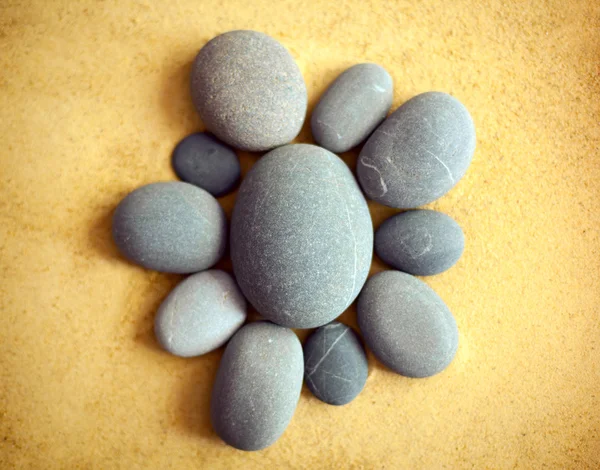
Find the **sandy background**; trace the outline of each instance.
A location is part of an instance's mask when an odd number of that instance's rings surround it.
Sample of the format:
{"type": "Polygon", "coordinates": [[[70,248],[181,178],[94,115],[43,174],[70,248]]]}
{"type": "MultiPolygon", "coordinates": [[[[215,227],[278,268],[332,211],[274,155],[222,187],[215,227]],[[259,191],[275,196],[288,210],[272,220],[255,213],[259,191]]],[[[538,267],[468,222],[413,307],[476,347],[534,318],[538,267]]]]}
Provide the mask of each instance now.
{"type": "MultiPolygon", "coordinates": [[[[499,1],[241,1],[3,1],[0,9],[0,467],[46,469],[193,469],[277,469],[600,468],[600,3],[592,0],[511,2],[499,1]],[[354,63],[373,61],[387,67],[396,82],[394,108],[417,93],[439,89],[454,94],[470,109],[477,127],[478,145],[472,166],[457,188],[431,206],[458,219],[468,237],[465,255],[454,269],[426,280],[454,311],[461,334],[460,348],[452,367],[432,379],[413,380],[394,375],[370,358],[370,375],[364,392],[349,406],[338,408],[321,404],[305,389],[291,425],[277,444],[260,453],[244,453],[223,445],[211,431],[208,415],[209,394],[221,351],[188,361],[160,352],[152,334],[152,319],[160,302],[180,277],[144,271],[121,260],[110,237],[110,216],[116,204],[128,192],[144,183],[174,179],[169,155],[180,138],[203,127],[191,106],[187,83],[190,64],[198,49],[217,33],[240,28],[258,29],[274,36],[291,50],[307,80],[311,108],[332,78],[354,63]]],[[[395,211],[371,203],[376,226],[395,211]]],[[[355,310],[349,310],[341,319],[355,326],[355,310]]],[[[236,195],[221,200],[229,215],[236,195]]],[[[258,157],[242,154],[245,171],[258,157]]],[[[311,141],[305,125],[300,141],[311,141]]],[[[353,167],[356,154],[343,155],[353,167]]]]}

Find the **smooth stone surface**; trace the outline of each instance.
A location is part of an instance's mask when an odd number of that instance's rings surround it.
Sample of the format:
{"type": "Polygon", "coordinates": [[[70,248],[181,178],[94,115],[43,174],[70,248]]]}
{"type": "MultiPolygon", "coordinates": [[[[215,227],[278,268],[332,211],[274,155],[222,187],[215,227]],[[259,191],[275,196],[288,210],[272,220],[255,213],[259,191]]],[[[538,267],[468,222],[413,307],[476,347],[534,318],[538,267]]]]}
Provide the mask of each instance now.
{"type": "Polygon", "coordinates": [[[222,196],[232,191],[239,180],[241,171],[239,159],[233,150],[210,134],[202,133],[195,133],[184,138],[176,147],[173,153],[172,160],[174,170],[178,177],[183,180],[204,189],[216,197],[222,196]]]}
{"type": "Polygon", "coordinates": [[[160,306],[155,319],[155,334],[160,345],[169,352],[177,356],[186,357],[200,356],[224,345],[229,339],[242,325],[246,318],[246,301],[232,276],[222,270],[207,270],[190,276],[177,285],[160,306]]]}
{"type": "Polygon", "coordinates": [[[433,210],[412,210],[391,217],[382,223],[375,235],[375,250],[377,254],[383,261],[396,269],[410,274],[423,276],[438,274],[452,267],[459,259],[464,251],[465,241],[463,231],[456,221],[447,215],[433,210]]]}
{"type": "Polygon", "coordinates": [[[393,80],[387,71],[380,65],[369,63],[355,65],[342,73],[329,87],[323,95],[312,113],[311,122],[312,133],[315,140],[319,145],[335,153],[345,152],[356,146],[366,139],[371,133],[385,118],[392,104],[393,98],[393,80]]]}
{"type": "Polygon", "coordinates": [[[304,345],[305,371],[305,380],[308,387],[315,396],[326,403],[334,405],[343,405],[352,401],[363,390],[368,374],[368,363],[365,351],[357,335],[350,327],[338,322],[333,322],[317,329],[306,341],[304,345]]]}
{"type": "Polygon", "coordinates": [[[283,434],[293,415],[300,397],[304,369],[302,347],[296,335],[292,330],[267,322],[255,322],[242,327],[229,342],[221,361],[213,389],[210,412],[213,426],[218,435],[229,445],[242,450],[259,450],[271,445],[283,434]]]}
{"type": "Polygon", "coordinates": [[[133,262],[146,268],[164,272],[179,273],[191,273],[206,269],[217,263],[224,253],[227,239],[227,223],[225,214],[216,199],[203,189],[184,182],[162,182],[145,185],[135,190],[125,197],[117,207],[113,217],[112,233],[116,244],[123,255],[133,262]]]}
{"type": "Polygon", "coordinates": [[[344,162],[329,151],[312,145],[298,144],[281,147],[264,156],[255,164],[242,182],[234,208],[231,225],[231,255],[235,276],[245,296],[264,317],[281,325],[296,328],[318,327],[329,322],[341,314],[356,298],[368,275],[373,251],[373,228],[367,204],[351,172],[344,162]]]}
{"type": "Polygon", "coordinates": [[[454,318],[442,299],[424,282],[408,274],[397,271],[384,271],[370,278],[367,282],[358,300],[358,323],[366,343],[378,359],[389,368],[402,375],[417,378],[427,377],[437,374],[446,368],[455,356],[458,346],[458,329],[454,318]]]}
{"type": "Polygon", "coordinates": [[[357,164],[357,172],[359,181],[368,198],[383,204],[397,208],[413,208],[432,202],[447,193],[464,175],[471,161],[475,148],[475,130],[472,118],[467,110],[456,98],[441,92],[429,92],[418,95],[402,105],[383,122],[370,137],[361,151],[357,164]]]}
{"type": "Polygon", "coordinates": [[[191,76],[191,89],[193,102],[206,128],[220,139],[236,148],[251,151],[264,151],[288,143],[298,135],[305,119],[307,104],[306,86],[299,68],[286,48],[270,36],[256,31],[238,30],[221,34],[210,41],[200,50],[193,64],[191,76]]]}

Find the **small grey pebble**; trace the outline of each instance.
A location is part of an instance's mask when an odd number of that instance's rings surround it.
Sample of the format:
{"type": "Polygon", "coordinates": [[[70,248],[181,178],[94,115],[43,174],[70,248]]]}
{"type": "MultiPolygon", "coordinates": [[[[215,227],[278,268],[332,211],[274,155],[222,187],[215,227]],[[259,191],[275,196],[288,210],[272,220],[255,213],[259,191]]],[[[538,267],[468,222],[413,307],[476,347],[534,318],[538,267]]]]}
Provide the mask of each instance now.
{"type": "Polygon", "coordinates": [[[427,377],[437,374],[446,368],[455,356],[458,346],[458,330],[454,318],[441,298],[424,282],[408,274],[397,271],[384,271],[370,278],[367,282],[359,298],[357,308],[359,326],[367,345],[381,362],[394,371],[404,376],[418,378],[427,377]]]}
{"type": "Polygon", "coordinates": [[[368,361],[363,347],[357,335],[350,327],[338,322],[333,322],[317,329],[306,341],[304,345],[305,371],[305,379],[308,387],[315,396],[326,403],[333,405],[344,405],[352,401],[363,389],[367,379],[368,371],[368,361]]]}
{"type": "Polygon", "coordinates": [[[387,71],[380,65],[369,63],[355,65],[342,73],[329,87],[323,95],[312,113],[311,126],[314,139],[321,146],[335,153],[345,152],[356,146],[366,139],[371,133],[385,118],[392,104],[393,98],[393,80],[387,71]]]}
{"type": "Polygon", "coordinates": [[[133,262],[152,270],[174,273],[191,273],[206,269],[218,262],[225,252],[227,236],[227,221],[224,212],[216,199],[203,189],[184,182],[160,182],[146,185],[134,190],[119,203],[113,216],[112,232],[116,245],[124,256],[133,262]]]}
{"type": "Polygon", "coordinates": [[[452,267],[459,259],[463,252],[465,244],[465,238],[462,230],[456,221],[447,215],[433,210],[411,210],[394,216],[384,221],[375,234],[375,250],[378,256],[386,263],[399,270],[410,274],[422,276],[438,274],[452,267]]]}
{"type": "Polygon", "coordinates": [[[264,151],[288,143],[298,135],[305,119],[307,104],[306,86],[299,68],[286,48],[270,36],[256,31],[238,30],[222,34],[209,41],[199,52],[192,67],[191,80],[192,100],[206,128],[223,141],[236,148],[249,151],[264,151]]]}
{"type": "Polygon", "coordinates": [[[221,361],[213,388],[210,411],[212,423],[216,433],[228,444],[240,450],[260,450],[273,444],[283,433],[291,420],[300,397],[304,369],[302,347],[296,335],[292,330],[267,322],[255,322],[242,327],[233,337],[228,344],[221,361]]]}
{"type": "Polygon", "coordinates": [[[475,148],[475,130],[472,118],[467,110],[456,98],[441,92],[428,92],[416,96],[402,105],[379,126],[367,141],[360,153],[357,164],[357,172],[360,183],[368,198],[394,208],[413,208],[432,202],[447,193],[464,175],[471,161],[475,148]]]}
{"type": "Polygon", "coordinates": [[[216,197],[223,196],[234,189],[240,177],[240,163],[236,154],[232,149],[209,134],[203,133],[195,133],[184,138],[175,148],[172,159],[174,171],[180,179],[204,189],[216,197]]]}
{"type": "Polygon", "coordinates": [[[177,356],[186,357],[200,356],[224,345],[229,339],[242,325],[246,318],[246,301],[231,275],[221,270],[207,270],[190,276],[177,285],[160,306],[155,321],[155,333],[158,341],[165,350],[177,356]]]}

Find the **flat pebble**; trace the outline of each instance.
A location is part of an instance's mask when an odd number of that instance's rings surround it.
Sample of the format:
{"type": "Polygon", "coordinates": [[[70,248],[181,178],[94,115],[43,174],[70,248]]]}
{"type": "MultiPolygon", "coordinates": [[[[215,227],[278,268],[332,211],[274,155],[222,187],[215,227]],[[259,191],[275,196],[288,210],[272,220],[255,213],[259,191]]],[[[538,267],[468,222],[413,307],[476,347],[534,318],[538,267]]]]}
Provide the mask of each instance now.
{"type": "Polygon", "coordinates": [[[439,296],[424,282],[408,274],[397,271],[384,271],[370,278],[367,282],[359,298],[357,308],[359,326],[367,345],[381,362],[394,371],[404,376],[418,378],[427,377],[437,374],[446,368],[455,356],[458,346],[458,329],[453,316],[439,296]]]}
{"type": "Polygon", "coordinates": [[[301,343],[292,330],[266,322],[255,322],[242,327],[229,342],[221,361],[213,389],[210,412],[213,426],[216,432],[227,444],[242,450],[259,450],[270,446],[283,434],[293,415],[300,397],[304,367],[301,343]]]}
{"type": "Polygon", "coordinates": [[[385,118],[392,104],[393,98],[393,80],[387,71],[379,65],[370,63],[356,64],[342,73],[329,87],[323,95],[312,113],[311,126],[314,139],[321,146],[335,153],[345,152],[356,146],[366,139],[371,133],[385,118]]]}
{"type": "Polygon", "coordinates": [[[216,197],[222,196],[232,191],[235,187],[240,177],[240,163],[236,154],[232,149],[209,134],[203,133],[195,133],[184,138],[175,148],[172,159],[174,171],[180,179],[204,189],[216,197]]]}
{"type": "Polygon", "coordinates": [[[471,161],[475,148],[475,130],[472,118],[466,108],[455,98],[445,93],[437,92],[427,92],[419,95],[404,103],[379,126],[367,141],[360,153],[357,165],[357,172],[360,183],[368,198],[383,204],[397,208],[413,208],[432,202],[447,193],[464,175],[471,161]]]}
{"type": "Polygon", "coordinates": [[[463,232],[457,222],[446,214],[431,210],[411,210],[394,216],[384,221],[377,231],[375,237],[375,250],[377,254],[383,261],[396,269],[410,274],[424,276],[438,274],[452,267],[460,258],[464,250],[465,240],[463,232]]]}
{"type": "Polygon", "coordinates": [[[158,271],[176,273],[191,273],[206,269],[217,263],[224,253],[227,239],[227,223],[225,214],[216,199],[203,189],[184,182],[161,182],[145,185],[135,190],[125,197],[117,207],[113,217],[112,233],[117,247],[126,258],[146,268],[158,271]]]}
{"type": "Polygon", "coordinates": [[[338,322],[333,322],[317,329],[306,341],[304,345],[305,371],[305,380],[308,387],[315,396],[326,403],[333,405],[344,405],[352,401],[363,389],[367,379],[368,371],[368,361],[363,347],[358,336],[350,327],[338,322]]]}
{"type": "Polygon", "coordinates": [[[304,144],[282,146],[264,156],[255,164],[242,182],[233,211],[231,231],[231,255],[235,276],[245,296],[265,318],[281,325],[296,328],[318,327],[329,322],[341,314],[355,299],[367,277],[372,257],[373,245],[373,228],[367,204],[349,168],[339,157],[320,147],[304,144]]]}
{"type": "Polygon", "coordinates": [[[229,339],[242,325],[246,318],[246,301],[231,275],[221,270],[207,270],[190,276],[177,285],[160,306],[155,321],[155,333],[158,341],[165,350],[177,356],[186,357],[200,356],[224,345],[229,339]]]}
{"type": "Polygon", "coordinates": [[[206,128],[223,141],[236,148],[249,151],[264,151],[288,143],[298,135],[305,119],[307,104],[306,86],[299,68],[286,48],[270,36],[256,31],[238,30],[221,34],[210,41],[200,50],[193,64],[191,76],[191,89],[193,102],[206,128]]]}

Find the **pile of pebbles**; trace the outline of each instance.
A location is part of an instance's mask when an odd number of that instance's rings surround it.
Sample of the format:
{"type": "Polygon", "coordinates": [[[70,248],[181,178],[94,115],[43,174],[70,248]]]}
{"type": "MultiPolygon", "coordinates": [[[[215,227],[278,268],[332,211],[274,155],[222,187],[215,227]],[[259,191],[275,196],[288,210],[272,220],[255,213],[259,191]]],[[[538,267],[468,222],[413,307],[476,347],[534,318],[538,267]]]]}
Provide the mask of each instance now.
{"type": "Polygon", "coordinates": [[[459,101],[446,93],[430,92],[413,97],[386,118],[393,101],[393,80],[385,69],[376,64],[358,64],[345,71],[327,89],[311,115],[311,129],[317,145],[291,144],[305,121],[308,95],[302,74],[289,52],[277,40],[257,31],[233,31],[215,37],[200,50],[192,68],[191,85],[193,102],[208,131],[186,137],[174,150],[173,167],[181,181],[151,183],[132,192],[117,206],[113,221],[113,237],[123,256],[150,270],[191,275],[177,285],[160,306],[155,323],[156,338],[165,350],[180,357],[198,356],[226,345],[214,386],[210,412],[214,430],[228,444],[242,450],[260,450],[276,442],[293,417],[304,379],[312,393],[326,404],[345,405],[358,396],[367,381],[368,363],[362,342],[356,331],[334,320],[357,299],[358,323],[365,344],[386,367],[406,377],[429,377],[447,368],[459,347],[456,321],[440,297],[416,276],[442,273],[456,263],[464,249],[464,234],[453,218],[430,209],[401,212],[385,221],[375,233],[365,197],[394,208],[411,209],[434,201],[450,190],[466,172],[475,149],[475,129],[469,113],[459,101]],[[234,149],[265,153],[241,181],[230,226],[216,198],[232,191],[240,184],[240,165],[234,149]],[[337,155],[365,142],[357,161],[357,178],[337,155]],[[367,279],[374,249],[380,258],[393,268],[367,279]],[[212,268],[230,248],[234,275],[212,268]],[[292,328],[316,328],[303,347],[292,328]],[[247,323],[247,301],[266,320],[247,323]]]}

